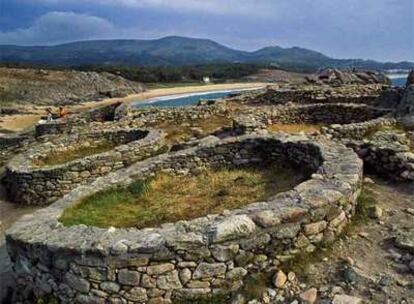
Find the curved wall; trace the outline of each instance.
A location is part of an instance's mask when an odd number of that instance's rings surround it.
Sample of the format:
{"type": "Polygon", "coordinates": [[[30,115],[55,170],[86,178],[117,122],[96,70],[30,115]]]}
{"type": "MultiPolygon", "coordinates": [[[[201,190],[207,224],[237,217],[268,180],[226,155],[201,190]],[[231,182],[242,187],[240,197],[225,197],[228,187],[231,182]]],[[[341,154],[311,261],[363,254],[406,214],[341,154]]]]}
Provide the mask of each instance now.
{"type": "Polygon", "coordinates": [[[165,134],[161,131],[153,129],[110,129],[77,135],[71,134],[63,135],[45,143],[38,144],[9,161],[6,168],[6,185],[10,198],[15,202],[23,204],[42,205],[51,203],[81,184],[88,184],[100,176],[105,175],[109,172],[128,166],[135,162],[149,157],[156,154],[165,144],[164,140],[165,134]],[[86,143],[90,144],[109,143],[119,144],[110,151],[87,156],[61,164],[50,166],[36,166],[35,161],[51,154],[56,154],[80,147],[84,147],[86,143]]]}
{"type": "Polygon", "coordinates": [[[77,188],[52,205],[20,220],[7,233],[7,246],[13,262],[21,297],[27,299],[32,294],[36,298],[45,295],[52,295],[64,303],[169,303],[175,299],[195,299],[202,296],[226,292],[239,288],[248,273],[278,266],[281,261],[302,250],[313,251],[321,241],[333,239],[342,230],[353,215],[362,177],[362,162],[352,150],[324,139],[312,140],[303,136],[288,136],[279,134],[263,136],[252,135],[226,139],[215,143],[157,156],[143,161],[98,179],[90,185],[77,188]],[[64,209],[76,203],[83,197],[116,185],[127,185],[136,178],[145,178],[161,169],[172,174],[187,174],[210,167],[237,166],[252,164],[262,164],[269,160],[292,163],[315,172],[310,179],[300,184],[290,191],[284,192],[262,202],[253,202],[245,207],[186,221],[164,224],[159,227],[140,229],[105,229],[81,225],[64,228],[58,220],[64,209]]]}

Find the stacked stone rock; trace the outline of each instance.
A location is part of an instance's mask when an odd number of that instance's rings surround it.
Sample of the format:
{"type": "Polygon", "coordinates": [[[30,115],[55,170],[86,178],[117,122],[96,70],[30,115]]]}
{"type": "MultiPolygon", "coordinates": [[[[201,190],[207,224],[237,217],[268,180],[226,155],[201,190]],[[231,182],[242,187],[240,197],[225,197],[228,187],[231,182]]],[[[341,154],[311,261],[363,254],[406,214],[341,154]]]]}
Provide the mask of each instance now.
{"type": "Polygon", "coordinates": [[[228,111],[225,105],[217,105],[215,104],[213,105],[187,106],[183,107],[165,108],[137,109],[132,109],[129,115],[129,120],[132,120],[134,124],[144,125],[144,126],[149,124],[160,123],[171,121],[176,122],[183,122],[194,121],[200,119],[207,119],[212,116],[219,115],[224,115],[228,113],[228,111]]]}
{"type": "Polygon", "coordinates": [[[358,123],[342,124],[333,124],[326,127],[322,127],[322,134],[328,134],[334,138],[340,140],[345,140],[354,139],[361,140],[368,135],[376,130],[386,127],[396,127],[397,123],[397,119],[390,117],[380,117],[378,118],[358,123]]]}
{"type": "Polygon", "coordinates": [[[64,303],[170,303],[174,299],[195,299],[201,296],[223,293],[239,288],[248,272],[276,269],[281,261],[291,258],[299,251],[313,251],[323,240],[330,240],[340,233],[354,213],[356,201],[359,194],[362,176],[362,162],[353,151],[342,145],[321,139],[313,140],[303,136],[279,135],[261,136],[251,135],[228,139],[148,159],[98,179],[90,185],[77,188],[49,207],[38,211],[32,216],[24,217],[7,232],[7,243],[10,256],[13,261],[21,299],[28,299],[32,292],[36,297],[52,295],[64,303]],[[128,185],[137,177],[144,179],[160,169],[174,175],[190,174],[213,167],[255,165],[265,165],[270,162],[287,162],[314,173],[311,178],[291,190],[272,197],[268,201],[252,203],[242,208],[191,220],[164,224],[159,227],[140,229],[104,229],[82,225],[63,227],[58,220],[64,209],[78,202],[81,198],[116,185],[128,185]]]}
{"type": "Polygon", "coordinates": [[[22,204],[42,205],[51,203],[81,184],[88,184],[100,176],[105,175],[109,172],[128,166],[135,162],[154,155],[165,146],[164,138],[165,134],[161,131],[153,129],[126,129],[115,128],[107,130],[103,130],[78,134],[69,134],[60,136],[40,144],[36,145],[13,158],[6,166],[6,187],[12,200],[22,204]],[[35,162],[50,155],[77,149],[89,145],[96,145],[102,143],[118,144],[113,150],[77,159],[61,164],[49,166],[37,166],[35,162]]]}
{"type": "Polygon", "coordinates": [[[271,88],[260,94],[256,94],[252,96],[248,95],[244,102],[248,104],[263,104],[273,105],[293,103],[302,104],[325,103],[349,103],[374,105],[377,99],[382,93],[385,88],[381,85],[365,85],[361,86],[345,86],[341,87],[321,86],[299,88],[287,89],[279,89],[275,90],[271,88]]]}
{"type": "Polygon", "coordinates": [[[291,124],[300,123],[317,124],[321,123],[326,124],[334,124],[355,123],[373,119],[389,113],[389,110],[369,106],[361,104],[321,104],[293,105],[285,106],[262,106],[259,108],[254,108],[244,112],[234,118],[234,126],[237,132],[242,134],[265,128],[272,123],[291,124]]]}
{"type": "Polygon", "coordinates": [[[404,94],[402,98],[401,103],[398,109],[400,115],[409,115],[413,116],[414,114],[414,70],[413,72],[412,70],[407,79],[406,88],[404,94]]]}
{"type": "MultiPolygon", "coordinates": [[[[116,120],[116,113],[118,108],[123,104],[120,102],[116,102],[111,104],[100,107],[93,109],[81,114],[70,115],[67,119],[57,119],[53,121],[35,125],[35,131],[36,137],[46,136],[58,134],[78,132],[82,128],[84,128],[86,124],[93,122],[105,122],[112,121],[116,120]]],[[[117,117],[118,119],[121,117],[117,117]]]]}
{"type": "Polygon", "coordinates": [[[414,153],[410,151],[409,142],[407,136],[403,133],[391,130],[376,132],[371,138],[360,141],[350,140],[343,140],[348,146],[353,148],[356,153],[363,159],[366,168],[377,173],[392,179],[400,181],[404,181],[412,183],[414,182],[414,153]]]}
{"type": "Polygon", "coordinates": [[[6,163],[12,157],[20,152],[24,149],[29,145],[33,143],[34,141],[33,135],[29,132],[30,133],[14,134],[0,134],[0,166],[6,163]]]}

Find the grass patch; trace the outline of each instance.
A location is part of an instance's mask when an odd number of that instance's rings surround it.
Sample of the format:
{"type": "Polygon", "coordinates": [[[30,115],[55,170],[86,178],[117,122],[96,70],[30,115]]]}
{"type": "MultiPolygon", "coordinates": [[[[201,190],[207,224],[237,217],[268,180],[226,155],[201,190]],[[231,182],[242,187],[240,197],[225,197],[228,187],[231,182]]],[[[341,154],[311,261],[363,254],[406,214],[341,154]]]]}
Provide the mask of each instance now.
{"type": "Polygon", "coordinates": [[[264,200],[277,193],[288,190],[306,178],[305,174],[299,172],[291,168],[282,168],[278,166],[270,166],[262,168],[242,168],[211,170],[203,172],[195,176],[191,175],[175,177],[167,174],[160,173],[150,180],[142,181],[137,181],[124,188],[113,188],[99,192],[83,199],[77,204],[65,210],[60,220],[66,226],[81,224],[102,227],[136,227],[141,228],[151,226],[157,226],[163,223],[181,220],[187,220],[214,213],[219,213],[226,209],[232,209],[241,207],[252,202],[264,200]]]}
{"type": "Polygon", "coordinates": [[[174,300],[173,303],[176,304],[226,304],[231,302],[231,294],[226,295],[222,295],[220,294],[218,295],[214,295],[196,298],[197,299],[190,299],[174,300]]]}
{"type": "Polygon", "coordinates": [[[194,120],[187,124],[182,122],[172,121],[168,121],[160,123],[151,124],[151,127],[158,128],[164,130],[167,134],[166,139],[168,143],[172,144],[176,144],[181,142],[186,141],[194,137],[201,137],[213,132],[222,127],[228,127],[232,126],[232,119],[226,116],[217,116],[211,116],[207,118],[194,120]],[[202,134],[198,133],[202,130],[202,134]]]}
{"type": "Polygon", "coordinates": [[[32,161],[35,166],[50,166],[63,164],[73,160],[100,153],[107,152],[113,149],[117,145],[113,143],[109,142],[104,142],[106,143],[101,143],[96,145],[84,146],[77,147],[76,149],[72,149],[60,152],[53,152],[46,156],[47,157],[39,158],[32,161]]]}
{"type": "Polygon", "coordinates": [[[243,295],[247,301],[248,300],[259,299],[271,284],[271,276],[273,276],[269,273],[258,272],[250,275],[245,278],[243,287],[241,289],[239,293],[243,295]]]}
{"type": "Polygon", "coordinates": [[[283,263],[281,267],[285,273],[291,272],[295,272],[301,279],[306,280],[307,278],[307,270],[310,265],[321,262],[324,257],[329,257],[335,248],[335,244],[340,240],[355,233],[361,226],[366,224],[371,220],[369,216],[369,209],[376,204],[372,191],[364,187],[357,201],[356,210],[355,214],[352,218],[351,222],[347,225],[339,236],[333,241],[319,243],[317,248],[314,252],[308,253],[310,252],[301,251],[292,258],[283,263]]]}
{"type": "Polygon", "coordinates": [[[43,296],[37,299],[35,303],[38,304],[59,304],[59,300],[53,296],[51,295],[45,295],[47,296],[43,296]]]}
{"type": "Polygon", "coordinates": [[[400,124],[395,124],[397,125],[385,126],[377,126],[369,130],[364,134],[364,138],[368,139],[372,139],[372,138],[377,132],[390,131],[394,131],[399,133],[403,133],[405,132],[404,127],[400,124]]]}
{"type": "Polygon", "coordinates": [[[306,133],[314,133],[320,131],[321,129],[324,125],[322,124],[272,124],[268,126],[268,130],[272,132],[277,132],[298,133],[303,132],[306,133]]]}

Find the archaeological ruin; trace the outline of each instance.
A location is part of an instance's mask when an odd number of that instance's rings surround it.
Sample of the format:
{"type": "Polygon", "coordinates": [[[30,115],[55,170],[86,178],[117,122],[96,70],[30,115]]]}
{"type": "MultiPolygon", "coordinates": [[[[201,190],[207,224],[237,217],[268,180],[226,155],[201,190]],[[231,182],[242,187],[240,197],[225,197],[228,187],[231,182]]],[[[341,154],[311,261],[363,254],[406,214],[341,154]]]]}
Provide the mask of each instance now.
{"type": "Polygon", "coordinates": [[[413,84],[408,84],[405,89],[379,85],[316,86],[280,88],[268,88],[210,101],[203,101],[193,106],[166,108],[133,108],[127,104],[115,103],[62,120],[43,124],[24,134],[0,137],[0,160],[6,164],[5,185],[11,200],[18,204],[45,205],[42,209],[23,217],[6,232],[7,247],[18,285],[14,297],[22,303],[51,296],[63,303],[185,303],[209,296],[235,292],[243,286],[245,278],[257,272],[278,269],[279,265],[303,252],[314,252],[321,244],[336,239],[354,218],[365,172],[377,174],[389,179],[410,185],[414,185],[414,113],[413,84]],[[161,172],[173,177],[192,176],[219,168],[262,168],[271,164],[288,165],[304,172],[305,180],[287,190],[260,201],[252,201],[238,208],[173,222],[168,221],[142,228],[132,227],[121,228],[88,226],[84,224],[64,225],[60,220],[63,213],[91,195],[126,186],[137,180],[146,180],[161,172]],[[316,126],[309,132],[274,132],[270,127],[275,124],[298,130],[302,126],[316,126]]]}

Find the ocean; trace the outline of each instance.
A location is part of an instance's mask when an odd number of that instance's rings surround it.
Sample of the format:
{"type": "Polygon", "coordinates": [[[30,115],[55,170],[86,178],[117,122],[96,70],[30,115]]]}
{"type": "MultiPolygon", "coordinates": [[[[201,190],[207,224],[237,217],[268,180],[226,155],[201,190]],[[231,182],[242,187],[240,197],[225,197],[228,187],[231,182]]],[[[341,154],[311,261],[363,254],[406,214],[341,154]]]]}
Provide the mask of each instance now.
{"type": "Polygon", "coordinates": [[[153,106],[162,107],[175,107],[180,106],[195,105],[201,100],[215,99],[229,96],[229,95],[244,91],[253,90],[251,89],[247,89],[243,90],[228,90],[214,91],[194,93],[182,94],[164,96],[143,100],[134,101],[131,105],[138,108],[141,107],[149,107],[153,106]]]}
{"type": "MultiPolygon", "coordinates": [[[[244,91],[253,90],[255,89],[247,89],[243,90],[228,90],[214,91],[193,93],[170,95],[152,98],[144,100],[139,100],[132,102],[132,106],[139,108],[142,107],[175,107],[180,106],[195,105],[201,100],[215,99],[229,96],[229,95],[244,91]]],[[[391,74],[387,75],[391,80],[393,86],[404,86],[406,82],[407,75],[399,74],[391,74]]]]}
{"type": "Polygon", "coordinates": [[[409,74],[391,74],[386,76],[389,78],[390,78],[393,86],[405,86],[408,75],[409,74]]]}

